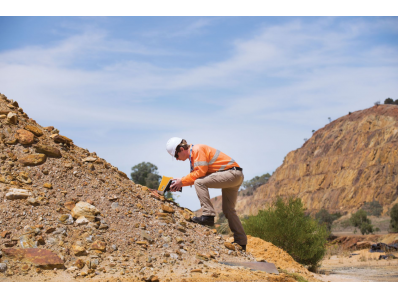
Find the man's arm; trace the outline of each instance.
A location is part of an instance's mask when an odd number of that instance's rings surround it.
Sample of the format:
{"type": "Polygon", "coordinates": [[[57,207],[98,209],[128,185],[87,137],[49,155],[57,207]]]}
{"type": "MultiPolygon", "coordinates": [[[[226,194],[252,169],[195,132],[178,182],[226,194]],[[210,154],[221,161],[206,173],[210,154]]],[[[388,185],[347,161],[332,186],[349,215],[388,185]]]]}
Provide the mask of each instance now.
{"type": "Polygon", "coordinates": [[[181,178],[182,186],[186,186],[193,185],[195,180],[206,175],[208,170],[208,162],[209,162],[208,158],[206,154],[205,148],[201,147],[198,151],[193,161],[194,165],[194,170],[189,174],[184,177],[181,178]]]}

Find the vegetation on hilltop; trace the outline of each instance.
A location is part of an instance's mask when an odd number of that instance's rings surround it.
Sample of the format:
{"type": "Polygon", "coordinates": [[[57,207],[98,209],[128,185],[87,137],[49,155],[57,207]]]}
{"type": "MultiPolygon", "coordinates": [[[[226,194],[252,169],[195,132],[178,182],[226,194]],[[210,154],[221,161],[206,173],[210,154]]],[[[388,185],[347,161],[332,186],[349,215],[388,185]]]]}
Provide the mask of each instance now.
{"type": "Polygon", "coordinates": [[[250,180],[246,181],[243,182],[242,185],[239,195],[244,196],[248,196],[253,195],[254,191],[259,187],[264,184],[266,184],[271,176],[269,173],[267,173],[260,176],[256,176],[250,180]]]}
{"type": "Polygon", "coordinates": [[[393,104],[398,105],[398,99],[395,100],[395,101],[391,98],[386,98],[384,102],[384,104],[393,104]]]}

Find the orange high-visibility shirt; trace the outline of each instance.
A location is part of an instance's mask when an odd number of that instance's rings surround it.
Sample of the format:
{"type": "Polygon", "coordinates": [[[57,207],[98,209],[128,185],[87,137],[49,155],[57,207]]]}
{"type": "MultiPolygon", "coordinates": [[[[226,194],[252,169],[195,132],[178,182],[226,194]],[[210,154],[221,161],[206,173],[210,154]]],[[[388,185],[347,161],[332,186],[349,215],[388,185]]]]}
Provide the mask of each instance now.
{"type": "Polygon", "coordinates": [[[186,176],[182,178],[182,182],[183,186],[193,185],[195,180],[199,178],[221,170],[225,170],[234,167],[240,167],[232,158],[218,150],[206,145],[200,144],[195,144],[192,149],[191,164],[194,169],[191,173],[186,176]]]}

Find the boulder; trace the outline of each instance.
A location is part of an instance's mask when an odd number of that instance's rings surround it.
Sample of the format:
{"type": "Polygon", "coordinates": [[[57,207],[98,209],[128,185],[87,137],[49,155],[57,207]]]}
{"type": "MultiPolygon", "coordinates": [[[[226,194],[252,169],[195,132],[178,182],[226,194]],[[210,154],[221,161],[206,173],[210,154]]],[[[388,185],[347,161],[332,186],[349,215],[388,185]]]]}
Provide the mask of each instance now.
{"type": "Polygon", "coordinates": [[[23,189],[10,189],[10,190],[6,195],[6,199],[14,200],[15,199],[25,199],[32,195],[32,193],[27,190],[23,189]]]}
{"type": "Polygon", "coordinates": [[[17,114],[13,113],[14,112],[9,112],[7,116],[7,119],[8,123],[15,124],[17,124],[18,118],[17,119],[17,114]]]}
{"type": "Polygon", "coordinates": [[[97,159],[97,157],[94,157],[90,156],[88,157],[87,157],[83,159],[82,158],[82,162],[95,162],[97,159]]]}
{"type": "Polygon", "coordinates": [[[29,131],[34,134],[34,135],[39,137],[43,135],[43,134],[42,130],[37,127],[36,127],[32,125],[27,125],[26,127],[25,125],[25,130],[29,131]]]}
{"type": "Polygon", "coordinates": [[[64,136],[57,134],[56,133],[53,137],[54,142],[58,143],[62,143],[67,144],[69,145],[73,143],[74,142],[70,139],[64,136]]]}
{"type": "Polygon", "coordinates": [[[40,205],[40,201],[36,198],[30,198],[28,199],[27,200],[27,201],[30,205],[35,206],[36,206],[40,205]]]}
{"type": "Polygon", "coordinates": [[[74,255],[78,256],[87,255],[87,253],[84,247],[77,245],[72,245],[72,251],[74,255]]]}
{"type": "Polygon", "coordinates": [[[37,241],[34,239],[32,234],[24,234],[26,235],[22,235],[19,240],[21,248],[36,248],[37,246],[37,241]]]}
{"type": "Polygon", "coordinates": [[[45,154],[46,156],[51,157],[58,158],[62,157],[61,151],[56,148],[45,144],[37,144],[33,146],[35,147],[36,152],[45,154]]]}
{"type": "Polygon", "coordinates": [[[85,262],[81,259],[77,259],[74,264],[74,266],[78,268],[78,269],[82,269],[85,265],[85,262]]]}
{"type": "Polygon", "coordinates": [[[58,219],[59,223],[67,225],[70,225],[74,223],[72,216],[69,214],[65,214],[61,215],[58,219]]]}
{"type": "Polygon", "coordinates": [[[54,128],[53,126],[50,126],[42,128],[46,130],[49,132],[50,132],[55,129],[54,128]]]}
{"type": "Polygon", "coordinates": [[[106,243],[102,241],[98,240],[96,241],[94,241],[91,245],[90,250],[98,250],[104,252],[106,249],[106,243]]]}
{"type": "Polygon", "coordinates": [[[73,201],[69,201],[64,203],[64,207],[69,210],[73,210],[73,209],[76,205],[73,201]]]}
{"type": "Polygon", "coordinates": [[[29,176],[28,173],[24,172],[20,172],[19,174],[20,175],[15,178],[22,183],[27,184],[32,184],[32,181],[29,176]]]}
{"type": "Polygon", "coordinates": [[[16,132],[16,136],[20,144],[25,145],[29,145],[33,143],[34,141],[34,134],[26,130],[22,129],[18,129],[16,132]]]}
{"type": "Polygon", "coordinates": [[[50,183],[45,183],[44,182],[43,187],[48,189],[52,189],[52,184],[50,183]]]}
{"type": "Polygon", "coordinates": [[[89,223],[89,220],[84,216],[80,216],[76,221],[76,223],[78,226],[83,225],[85,225],[89,223]]]}
{"type": "Polygon", "coordinates": [[[129,179],[126,173],[122,172],[123,171],[118,170],[118,174],[124,178],[127,179],[129,179]]]}
{"type": "Polygon", "coordinates": [[[46,160],[46,155],[44,154],[29,154],[31,155],[27,155],[18,159],[18,162],[22,164],[24,166],[34,166],[39,165],[45,162],[46,160]]]}
{"type": "Polygon", "coordinates": [[[164,212],[170,213],[174,213],[175,211],[172,207],[164,204],[163,205],[162,203],[161,208],[164,212]]]}
{"type": "Polygon", "coordinates": [[[236,250],[235,246],[231,243],[229,242],[225,242],[224,245],[227,249],[235,251],[236,250]]]}
{"type": "Polygon", "coordinates": [[[89,203],[80,201],[76,205],[72,210],[71,213],[72,217],[76,219],[82,216],[83,216],[87,219],[92,222],[95,220],[95,215],[100,213],[100,212],[97,208],[90,204],[89,203]]]}
{"type": "Polygon", "coordinates": [[[17,259],[23,262],[26,262],[45,269],[55,269],[53,268],[64,269],[64,263],[60,257],[59,257],[53,252],[47,249],[33,248],[6,248],[2,250],[5,256],[17,259]]]}

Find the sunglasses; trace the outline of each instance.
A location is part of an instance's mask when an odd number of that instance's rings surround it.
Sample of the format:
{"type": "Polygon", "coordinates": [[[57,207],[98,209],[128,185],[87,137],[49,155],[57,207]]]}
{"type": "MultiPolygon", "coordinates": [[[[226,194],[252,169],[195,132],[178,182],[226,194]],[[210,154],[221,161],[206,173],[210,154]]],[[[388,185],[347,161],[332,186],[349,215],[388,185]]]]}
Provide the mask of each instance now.
{"type": "Polygon", "coordinates": [[[177,147],[175,153],[175,158],[178,159],[178,152],[179,154],[178,150],[179,152],[179,147],[177,147]]]}

